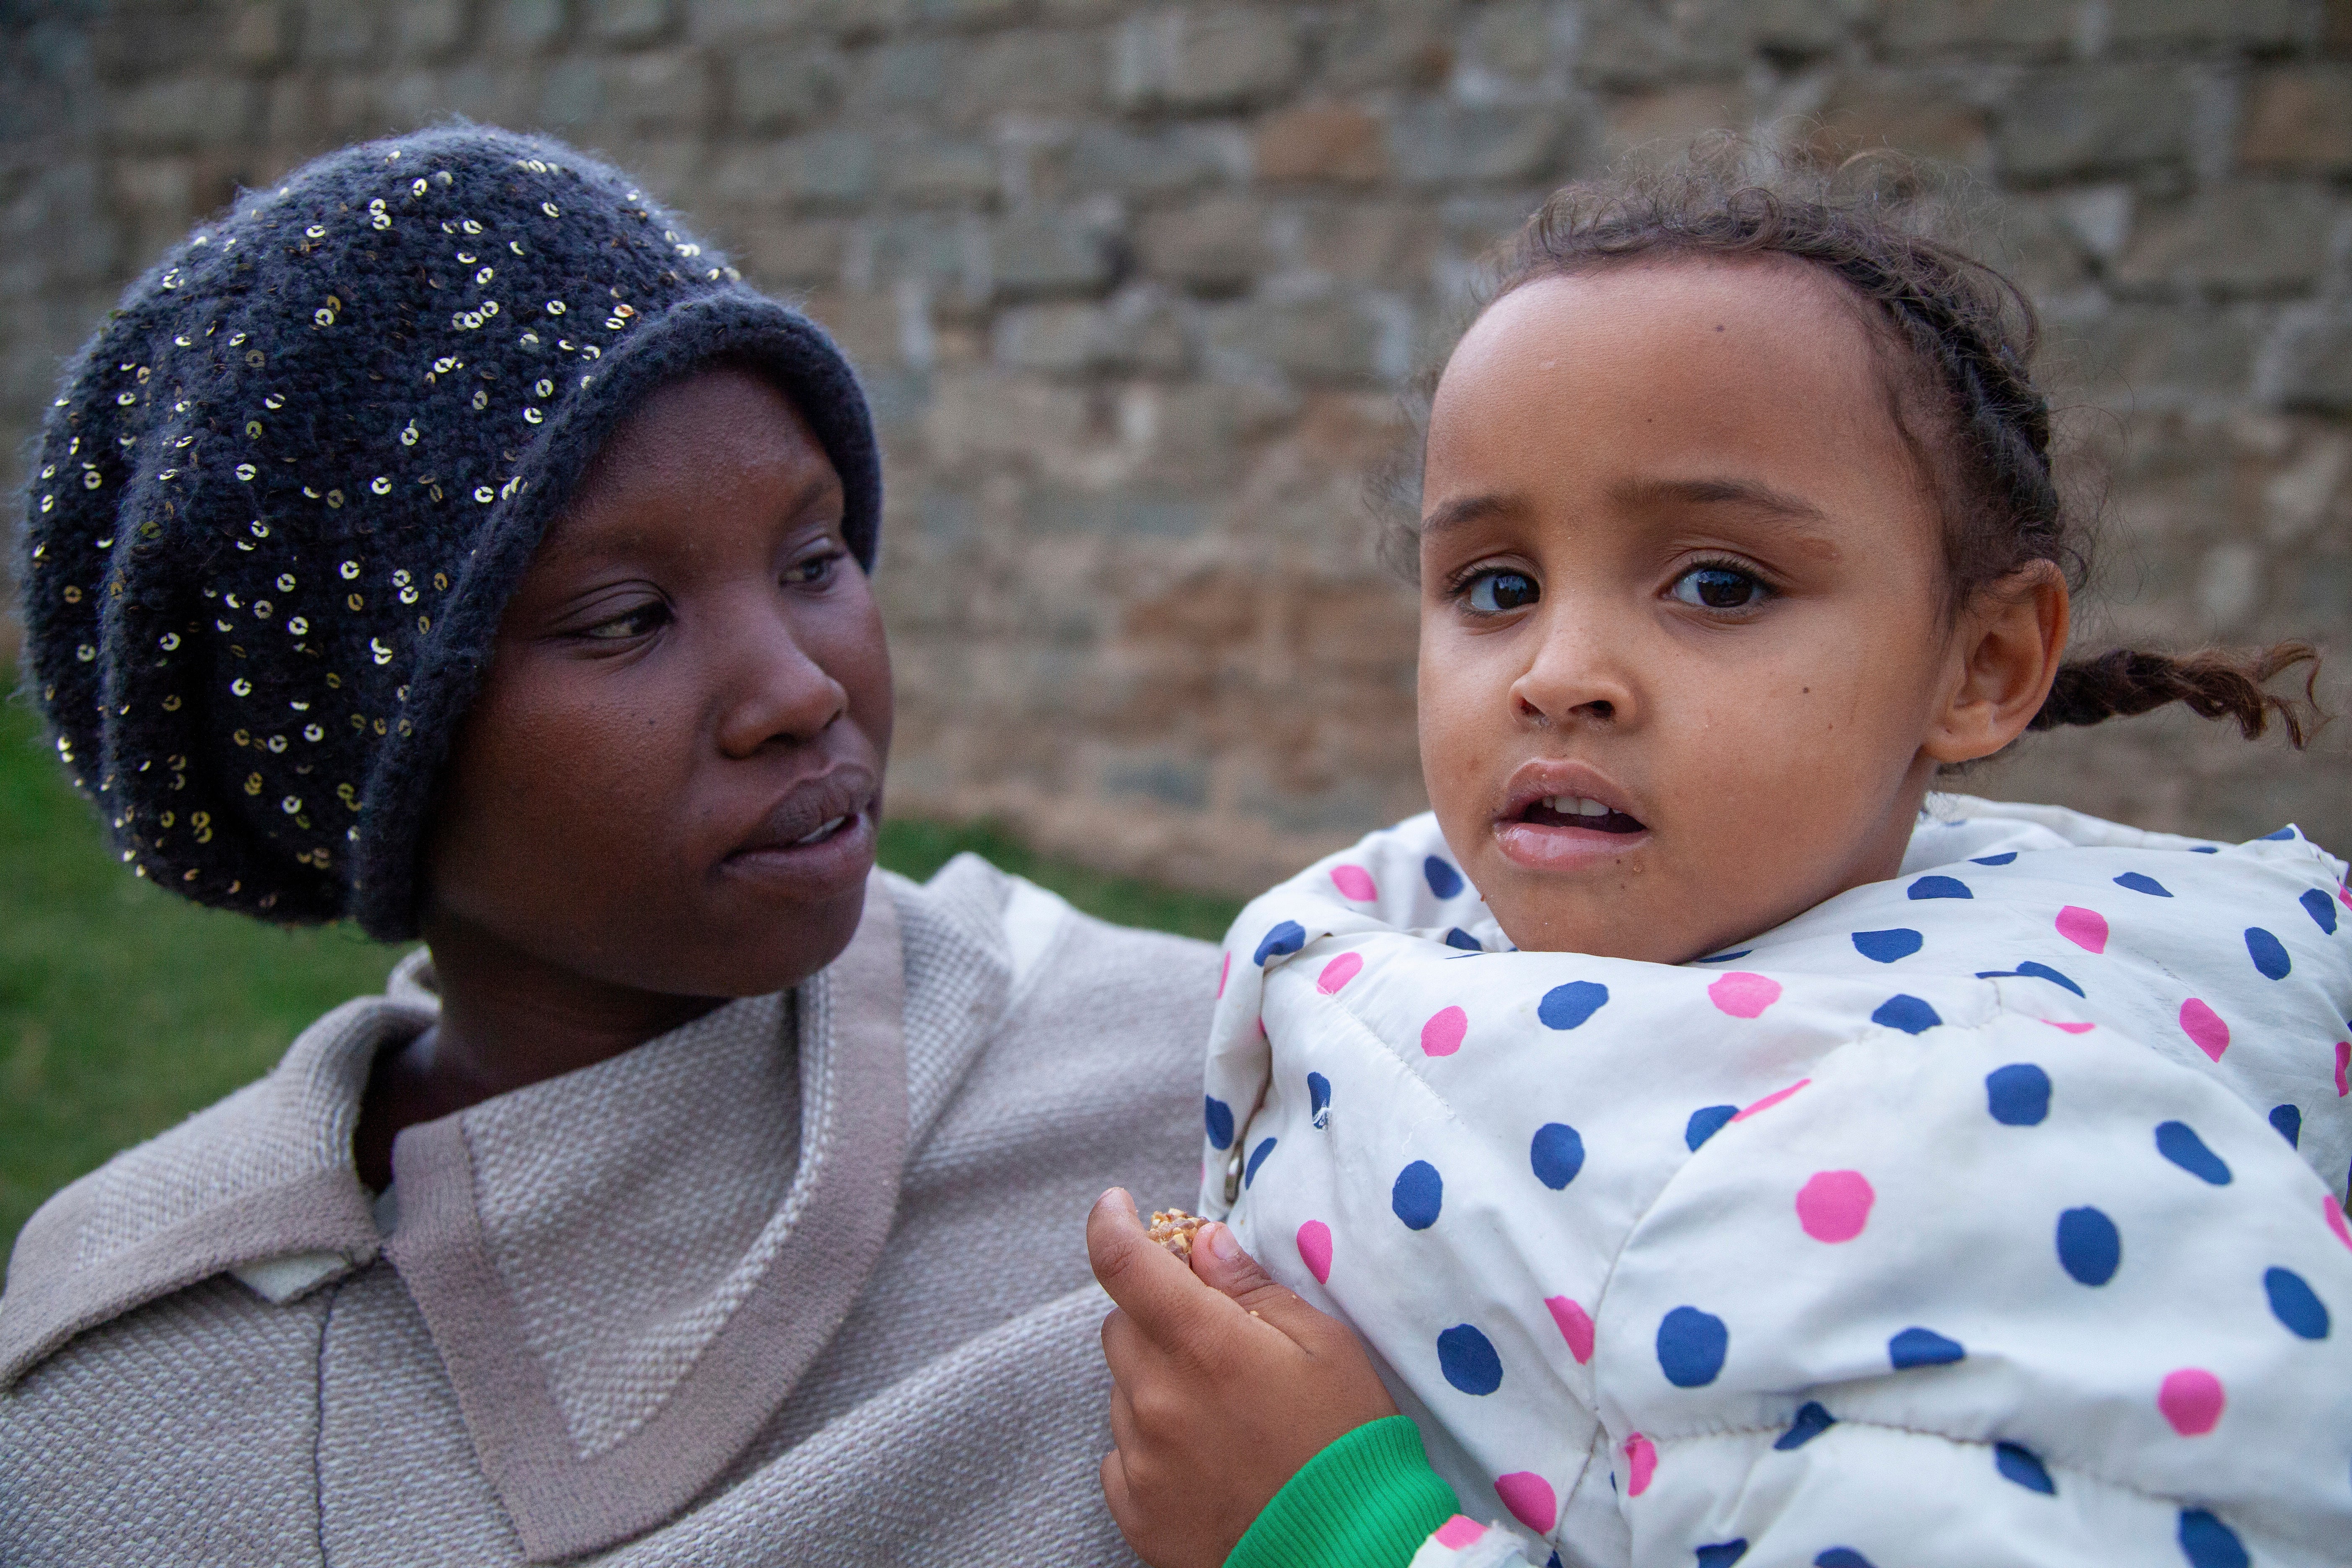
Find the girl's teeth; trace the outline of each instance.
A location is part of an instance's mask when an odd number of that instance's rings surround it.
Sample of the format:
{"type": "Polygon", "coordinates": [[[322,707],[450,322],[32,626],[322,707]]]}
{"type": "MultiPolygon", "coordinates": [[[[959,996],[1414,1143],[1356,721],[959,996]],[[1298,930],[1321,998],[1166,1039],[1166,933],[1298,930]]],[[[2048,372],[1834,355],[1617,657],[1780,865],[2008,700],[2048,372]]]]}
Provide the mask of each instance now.
{"type": "Polygon", "coordinates": [[[831,835],[847,820],[845,816],[837,816],[829,820],[802,838],[795,841],[795,847],[806,846],[818,842],[831,835]]]}
{"type": "Polygon", "coordinates": [[[1586,797],[1562,796],[1549,797],[1546,803],[1549,808],[1559,816],[1602,816],[1609,815],[1612,808],[1602,803],[1586,797]]]}

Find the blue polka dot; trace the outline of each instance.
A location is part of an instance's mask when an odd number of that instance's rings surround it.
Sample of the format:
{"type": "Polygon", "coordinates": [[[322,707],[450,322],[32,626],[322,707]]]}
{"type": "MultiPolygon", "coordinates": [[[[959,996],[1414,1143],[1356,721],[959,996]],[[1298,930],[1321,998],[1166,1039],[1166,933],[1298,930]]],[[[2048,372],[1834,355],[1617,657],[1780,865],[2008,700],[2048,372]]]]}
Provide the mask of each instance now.
{"type": "Polygon", "coordinates": [[[2202,1509],[2187,1509],[2180,1511],[2177,1537],[2181,1552],[2191,1568],[2249,1568],[2250,1558],[2238,1536],[2211,1512],[2202,1509]]]}
{"type": "Polygon", "coordinates": [[[2012,863],[2017,858],[2016,852],[2006,852],[1996,855],[1972,858],[1972,863],[1992,867],[2003,866],[2012,863]]]}
{"type": "Polygon", "coordinates": [[[2244,933],[2244,940],[2251,959],[2258,972],[2273,981],[2284,978],[2291,971],[2291,960],[2284,945],[2274,934],[2261,927],[2249,927],[2244,933]]]}
{"type": "Polygon", "coordinates": [[[1318,1128],[1328,1127],[1331,1089],[1328,1078],[1318,1072],[1310,1072],[1306,1076],[1310,1105],[1310,1117],[1313,1125],[1318,1128]]]}
{"type": "Polygon", "coordinates": [[[1429,1228],[1438,1218],[1443,1205],[1443,1180],[1435,1166],[1424,1161],[1414,1161],[1402,1171],[1392,1185],[1391,1206],[1398,1218],[1409,1228],[1417,1231],[1429,1228]]]}
{"type": "Polygon", "coordinates": [[[1708,955],[1691,961],[1699,963],[1716,963],[1731,962],[1749,955],[1753,949],[1744,949],[1708,955]]]}
{"type": "Polygon", "coordinates": [[[2083,1285],[2095,1287],[2106,1285],[2119,1268],[2121,1250],[2120,1233],[2111,1219],[2096,1207],[2082,1206],[2063,1212],[2056,1226],[2056,1247],[2061,1264],[2068,1275],[2083,1285]]]}
{"type": "Polygon", "coordinates": [[[1993,1070],[1985,1079],[1989,1112],[1996,1121],[2011,1126],[2029,1126],[2042,1123],[2048,1112],[2053,1087],[2045,1070],[2032,1063],[2016,1063],[1993,1070]]]}
{"type": "Polygon", "coordinates": [[[1205,1097],[1204,1121],[1208,1138],[1214,1149],[1224,1150],[1231,1146],[1234,1134],[1234,1114],[1230,1106],[1212,1096],[1205,1097]]]}
{"type": "Polygon", "coordinates": [[[1569,1030],[1580,1026],[1610,999],[1606,985],[1594,982],[1578,981],[1565,984],[1548,991],[1538,1005],[1538,1015],[1541,1024],[1557,1030],[1569,1030]]]}
{"type": "Polygon", "coordinates": [[[1723,1104],[1701,1108],[1691,1114],[1685,1127],[1685,1142],[1689,1150],[1695,1152],[1717,1131],[1738,1114],[1738,1108],[1733,1105],[1723,1104]]]}
{"type": "Polygon", "coordinates": [[[2210,855],[2215,855],[2221,852],[2219,847],[2213,846],[2191,846],[2189,852],[2210,855]]]}
{"type": "Polygon", "coordinates": [[[1695,1549],[1695,1568],[1732,1568],[1747,1552],[1748,1543],[1743,1537],[1725,1542],[1699,1546],[1695,1549]]]}
{"type": "Polygon", "coordinates": [[[1775,1441],[1773,1447],[1779,1451],[1790,1451],[1801,1447],[1826,1431],[1834,1424],[1834,1417],[1818,1401],[1807,1401],[1797,1410],[1789,1429],[1775,1441]]]}
{"type": "Polygon", "coordinates": [[[2263,841],[2288,841],[2299,837],[2298,830],[2291,825],[2261,837],[2263,841]]]}
{"type": "Polygon", "coordinates": [[[1501,1384],[1503,1374],[1499,1358],[1490,1341],[1476,1327],[1464,1322],[1442,1331],[1436,1339],[1441,1369],[1447,1382],[1458,1391],[1474,1395],[1492,1394],[1501,1384]]]}
{"type": "Polygon", "coordinates": [[[1444,940],[1446,946],[1471,952],[1483,952],[1485,950],[1479,941],[1459,927],[1449,929],[1444,940]]]}
{"type": "Polygon", "coordinates": [[[1880,1005],[1871,1016],[1874,1023],[1916,1035],[1940,1024],[1943,1020],[1925,1000],[1906,994],[1897,994],[1880,1005]]]}
{"type": "Polygon", "coordinates": [[[2299,900],[2302,906],[2325,933],[2334,934],[2337,929],[2338,920],[2335,899],[2323,889],[2312,889],[2302,894],[2299,900]]]}
{"type": "Polygon", "coordinates": [[[1585,1160],[1584,1143],[1577,1131],[1568,1124],[1555,1122],[1540,1127],[1532,1139],[1530,1158],[1534,1173],[1544,1185],[1553,1190],[1564,1189],[1578,1174],[1585,1160]]]}
{"type": "Polygon", "coordinates": [[[2263,1284],[2273,1313],[2284,1327],[2302,1339],[2315,1341],[2326,1338],[2330,1329],[2330,1313],[2303,1277],[2287,1268],[2273,1267],[2265,1271],[2263,1284]]]}
{"type": "Polygon", "coordinates": [[[2268,1116],[2269,1122],[2289,1143],[2291,1147],[2298,1147],[2303,1117],[2299,1108],[2292,1103],[2283,1103],[2273,1108],[2268,1116]]]}
{"type": "Polygon", "coordinates": [[[2184,1122],[2170,1120],[2159,1125],[2155,1131],[2156,1147],[2168,1161],[2212,1185],[2228,1185],[2232,1178],[2229,1166],[2210,1150],[2195,1131],[2184,1122]]]}
{"type": "Polygon", "coordinates": [[[1727,1329],[1721,1319],[1685,1304],[1671,1310],[1661,1321],[1655,1336],[1655,1352],[1662,1370],[1668,1381],[1679,1388],[1694,1388],[1711,1384],[1721,1372],[1727,1350],[1727,1329]]]}
{"type": "Polygon", "coordinates": [[[1839,1546],[1826,1549],[1813,1559],[1813,1568],[1874,1568],[1874,1564],[1862,1553],[1849,1547],[1839,1546]]]}
{"type": "Polygon", "coordinates": [[[2082,986],[2067,976],[2055,969],[2034,961],[2023,961],[2019,964],[2017,972],[2020,975],[2047,980],[2080,996],[2085,995],[2082,986]]]}
{"type": "Polygon", "coordinates": [[[2045,1467],[2036,1455],[2021,1445],[2006,1441],[1995,1444],[1994,1461],[1997,1472],[2005,1479],[2027,1489],[2045,1495],[2055,1495],[2055,1486],[2045,1467]]]}
{"type": "Polygon", "coordinates": [[[1923,935],[1916,930],[1897,928],[1887,930],[1853,932],[1851,939],[1854,947],[1862,955],[1882,963],[1891,963],[1919,952],[1924,944],[1923,935]]]}
{"type": "Polygon", "coordinates": [[[1972,900],[1972,893],[1966,884],[1957,879],[1947,876],[1932,875],[1919,878],[1908,888],[1907,896],[1914,900],[1946,899],[1972,900]]]}
{"type": "Polygon", "coordinates": [[[1276,1140],[1270,1137],[1264,1140],[1248,1157],[1244,1172],[1244,1184],[1245,1188],[1252,1184],[1256,1172],[1275,1148],[1276,1140]]]}
{"type": "Polygon", "coordinates": [[[2139,872],[2126,872],[2113,878],[2115,884],[2126,889],[2155,897],[2170,899],[2173,895],[2169,889],[2154,879],[2139,872]]]}
{"type": "Polygon", "coordinates": [[[1888,1353],[1893,1368],[1898,1370],[1957,1363],[1965,1358],[1965,1349],[1959,1342],[1927,1328],[1915,1326],[1900,1331],[1888,1341],[1888,1353]]]}
{"type": "Polygon", "coordinates": [[[1262,939],[1255,952],[1254,962],[1263,968],[1272,958],[1297,952],[1303,947],[1305,941],[1304,928],[1297,921],[1285,921],[1271,928],[1262,939]]]}
{"type": "Polygon", "coordinates": [[[1432,856],[1425,859],[1423,867],[1424,878],[1433,895],[1441,900],[1449,900],[1461,893],[1464,884],[1463,879],[1455,868],[1439,857],[1432,856]]]}

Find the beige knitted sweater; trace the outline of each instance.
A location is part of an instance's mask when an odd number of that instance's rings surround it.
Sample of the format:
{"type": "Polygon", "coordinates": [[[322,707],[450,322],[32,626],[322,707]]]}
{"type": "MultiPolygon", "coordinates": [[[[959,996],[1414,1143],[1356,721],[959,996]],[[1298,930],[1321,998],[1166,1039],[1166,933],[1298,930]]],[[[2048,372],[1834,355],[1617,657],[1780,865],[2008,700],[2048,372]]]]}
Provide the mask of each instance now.
{"type": "Polygon", "coordinates": [[[15,1249],[0,1321],[0,1563],[55,1564],[504,1564],[588,1557],[611,1564],[1132,1563],[1097,1493],[1108,1387],[1096,1337],[1107,1303],[1088,1280],[1081,1228],[1090,1199],[1114,1181],[1166,1202],[1197,1184],[1198,1054],[1215,983],[1213,949],[1102,924],[967,856],[925,886],[879,875],[850,949],[793,994],[735,1003],[620,1057],[402,1133],[392,1189],[373,1205],[350,1166],[350,1138],[374,1053],[425,1026],[437,1006],[422,955],[396,970],[386,994],[347,1003],[306,1030],[271,1075],[65,1190],[29,1222],[15,1249]]]}

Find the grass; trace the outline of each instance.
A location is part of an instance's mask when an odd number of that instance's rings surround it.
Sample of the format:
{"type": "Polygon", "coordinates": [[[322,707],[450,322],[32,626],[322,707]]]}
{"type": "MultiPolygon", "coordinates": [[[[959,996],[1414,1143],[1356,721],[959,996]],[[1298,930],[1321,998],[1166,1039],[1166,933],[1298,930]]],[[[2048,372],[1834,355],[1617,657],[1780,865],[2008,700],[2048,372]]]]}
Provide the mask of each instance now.
{"type": "MultiPolygon", "coordinates": [[[[0,703],[0,1258],[32,1211],[56,1188],[265,1072],[303,1026],[337,1002],[379,988],[395,953],[346,928],[289,931],[186,903],[128,874],[41,739],[38,720],[20,702],[0,703]]],[[[1158,887],[1036,856],[998,829],[892,821],[882,830],[882,863],[919,880],[967,848],[1062,894],[1080,908],[1111,920],[1217,939],[1239,903],[1158,887]]],[[[0,691],[14,683],[0,667],[0,691]]]]}

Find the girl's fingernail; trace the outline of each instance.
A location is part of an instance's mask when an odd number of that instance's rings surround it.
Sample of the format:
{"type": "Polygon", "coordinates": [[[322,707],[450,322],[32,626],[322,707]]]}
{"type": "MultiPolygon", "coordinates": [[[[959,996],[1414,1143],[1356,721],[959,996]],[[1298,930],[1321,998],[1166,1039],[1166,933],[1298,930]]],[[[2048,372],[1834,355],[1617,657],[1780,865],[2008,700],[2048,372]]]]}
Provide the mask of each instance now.
{"type": "Polygon", "coordinates": [[[1206,1244],[1211,1253],[1222,1262],[1232,1262],[1240,1256],[1240,1249],[1228,1226],[1222,1223],[1203,1227],[1207,1234],[1206,1244]]]}

